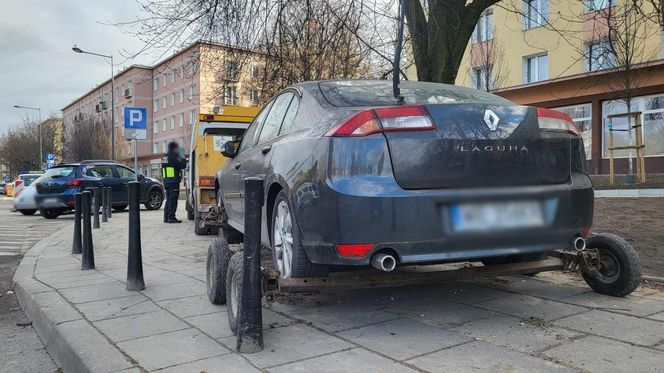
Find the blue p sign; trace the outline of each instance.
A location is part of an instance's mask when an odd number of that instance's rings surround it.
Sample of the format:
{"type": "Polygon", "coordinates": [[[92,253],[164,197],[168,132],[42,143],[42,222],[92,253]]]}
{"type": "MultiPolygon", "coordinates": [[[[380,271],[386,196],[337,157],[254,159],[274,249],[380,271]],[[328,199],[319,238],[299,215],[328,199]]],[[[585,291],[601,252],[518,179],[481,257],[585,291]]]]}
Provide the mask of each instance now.
{"type": "Polygon", "coordinates": [[[125,138],[130,139],[135,139],[139,140],[147,138],[147,112],[146,108],[124,107],[124,118],[125,138]]]}

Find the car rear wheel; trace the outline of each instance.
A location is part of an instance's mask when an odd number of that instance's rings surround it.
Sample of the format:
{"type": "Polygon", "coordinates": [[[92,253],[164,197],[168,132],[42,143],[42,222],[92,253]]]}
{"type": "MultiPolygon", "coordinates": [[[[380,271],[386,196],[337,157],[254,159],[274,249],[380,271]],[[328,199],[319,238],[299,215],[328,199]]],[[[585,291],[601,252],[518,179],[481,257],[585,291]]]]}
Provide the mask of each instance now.
{"type": "Polygon", "coordinates": [[[23,209],[19,210],[19,212],[24,215],[33,215],[35,214],[37,210],[35,209],[23,209]]]}
{"type": "Polygon", "coordinates": [[[301,241],[301,234],[295,217],[292,210],[285,191],[281,190],[278,194],[274,204],[274,209],[272,214],[271,231],[272,237],[271,237],[273,261],[282,278],[315,277],[323,277],[327,275],[329,268],[325,265],[311,263],[306,254],[301,241]]]}
{"type": "Polygon", "coordinates": [[[47,219],[54,219],[58,217],[62,214],[63,211],[55,209],[43,209],[43,208],[39,210],[42,217],[46,218],[47,219]]]}
{"type": "Polygon", "coordinates": [[[146,209],[149,210],[156,210],[160,208],[163,202],[163,196],[161,192],[156,190],[153,190],[149,192],[147,201],[145,204],[146,209]]]}

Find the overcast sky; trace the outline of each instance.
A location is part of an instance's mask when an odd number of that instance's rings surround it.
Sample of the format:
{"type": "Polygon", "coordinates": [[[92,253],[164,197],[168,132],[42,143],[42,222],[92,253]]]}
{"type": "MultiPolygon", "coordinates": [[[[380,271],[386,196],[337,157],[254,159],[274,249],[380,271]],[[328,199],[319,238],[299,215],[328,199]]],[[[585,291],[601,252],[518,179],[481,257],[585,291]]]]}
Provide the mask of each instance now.
{"type": "Polygon", "coordinates": [[[43,119],[50,114],[60,115],[60,109],[77,97],[88,91],[96,84],[110,77],[110,65],[102,58],[74,53],[71,48],[75,42],[82,49],[104,54],[114,54],[117,69],[133,63],[151,64],[156,59],[147,55],[128,61],[119,54],[123,49],[135,51],[141,47],[141,43],[115,28],[100,23],[124,21],[135,19],[138,13],[138,7],[134,0],[2,0],[2,18],[0,25],[0,133],[17,124],[28,115],[37,117],[37,113],[14,108],[13,105],[41,107],[43,119]]]}

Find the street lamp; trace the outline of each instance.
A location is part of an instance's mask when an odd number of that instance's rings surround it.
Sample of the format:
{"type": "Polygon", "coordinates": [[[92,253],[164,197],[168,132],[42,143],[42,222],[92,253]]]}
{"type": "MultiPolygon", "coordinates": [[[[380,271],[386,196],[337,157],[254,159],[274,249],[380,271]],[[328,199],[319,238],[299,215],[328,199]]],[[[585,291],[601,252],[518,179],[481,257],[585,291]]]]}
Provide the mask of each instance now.
{"type": "Polygon", "coordinates": [[[39,160],[38,164],[39,164],[42,170],[43,170],[43,155],[42,136],[42,132],[41,123],[42,125],[41,116],[41,109],[39,108],[24,106],[19,105],[15,105],[12,107],[19,109],[33,110],[38,111],[38,118],[39,124],[38,122],[39,136],[39,160]]]}
{"type": "Polygon", "coordinates": [[[107,55],[85,51],[78,47],[76,43],[72,48],[73,52],[84,54],[88,54],[104,58],[109,58],[111,66],[111,81],[112,85],[111,88],[111,122],[112,160],[115,160],[115,93],[114,72],[113,55],[107,55]]]}

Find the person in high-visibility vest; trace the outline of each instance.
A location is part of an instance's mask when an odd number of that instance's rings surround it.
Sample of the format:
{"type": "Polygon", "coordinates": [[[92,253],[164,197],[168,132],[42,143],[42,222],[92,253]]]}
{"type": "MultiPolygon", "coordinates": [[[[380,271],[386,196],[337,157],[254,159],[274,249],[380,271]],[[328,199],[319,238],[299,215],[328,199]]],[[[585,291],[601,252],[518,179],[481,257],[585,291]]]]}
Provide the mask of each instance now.
{"type": "Polygon", "coordinates": [[[162,178],[166,192],[166,198],[164,212],[164,223],[181,223],[181,220],[176,219],[176,213],[179,195],[179,188],[181,180],[181,171],[186,167],[187,161],[181,154],[179,146],[176,142],[170,142],[168,145],[167,162],[162,165],[162,178]]]}

